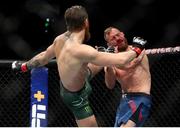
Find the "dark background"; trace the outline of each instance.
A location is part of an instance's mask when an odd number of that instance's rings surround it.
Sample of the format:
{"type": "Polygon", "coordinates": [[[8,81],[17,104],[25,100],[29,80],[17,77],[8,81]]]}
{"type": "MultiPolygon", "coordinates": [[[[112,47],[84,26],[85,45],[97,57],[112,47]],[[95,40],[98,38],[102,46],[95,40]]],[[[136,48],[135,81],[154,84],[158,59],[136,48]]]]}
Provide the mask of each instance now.
{"type": "MultiPolygon", "coordinates": [[[[180,14],[178,1],[172,0],[171,1],[165,0],[115,0],[108,1],[106,0],[0,0],[0,59],[15,59],[24,60],[29,59],[43,50],[52,43],[55,37],[66,30],[63,16],[65,9],[73,5],[78,4],[85,6],[89,14],[90,24],[90,29],[92,36],[91,40],[87,43],[93,46],[98,45],[105,45],[103,37],[103,32],[106,27],[113,26],[120,28],[125,33],[128,40],[130,43],[134,35],[135,36],[141,36],[148,41],[147,49],[151,48],[172,47],[179,46],[180,36],[180,14]],[[47,27],[45,27],[46,19],[49,17],[50,21],[47,27]]],[[[152,77],[152,94],[153,104],[150,117],[144,126],[157,127],[167,127],[180,127],[180,99],[179,101],[180,95],[180,66],[179,55],[174,54],[170,55],[157,54],[149,58],[150,66],[152,77]]],[[[1,87],[0,92],[0,126],[17,126],[15,127],[29,126],[30,94],[29,74],[16,74],[9,68],[12,62],[10,63],[1,63],[0,70],[0,83],[1,87]]],[[[120,94],[118,89],[111,90],[107,90],[104,85],[100,86],[104,80],[104,76],[100,73],[93,81],[92,105],[97,119],[100,126],[113,126],[114,122],[115,113],[117,105],[119,101],[120,94]]],[[[59,81],[57,68],[52,68],[50,71],[49,80],[51,84],[49,87],[49,113],[48,126],[69,126],[75,126],[72,115],[68,113],[67,109],[59,99],[60,95],[59,90],[59,81]]]]}
{"type": "Polygon", "coordinates": [[[76,4],[83,5],[87,10],[89,14],[90,25],[91,39],[87,44],[100,46],[101,45],[105,46],[105,42],[103,38],[103,32],[106,27],[113,26],[120,28],[125,34],[130,43],[134,35],[135,36],[140,36],[144,38],[148,41],[147,49],[151,48],[170,47],[178,46],[180,38],[179,34],[180,32],[180,24],[179,5],[177,0],[132,0],[110,0],[112,1],[104,0],[15,0],[1,0],[0,5],[0,59],[8,59],[15,60],[13,59],[24,60],[29,59],[35,55],[43,50],[51,44],[56,36],[67,30],[66,29],[65,24],[63,16],[66,9],[71,6],[76,4]],[[49,22],[45,21],[49,17],[49,22]],[[47,25],[45,28],[45,23],[47,25]]]}

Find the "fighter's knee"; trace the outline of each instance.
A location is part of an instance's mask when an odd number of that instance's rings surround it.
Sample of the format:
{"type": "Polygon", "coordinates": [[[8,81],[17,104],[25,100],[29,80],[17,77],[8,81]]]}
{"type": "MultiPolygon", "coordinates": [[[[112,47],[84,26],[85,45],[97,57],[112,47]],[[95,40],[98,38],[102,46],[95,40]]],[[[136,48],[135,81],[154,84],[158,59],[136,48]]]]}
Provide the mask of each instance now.
{"type": "Polygon", "coordinates": [[[128,120],[128,122],[124,124],[124,123],[119,126],[121,127],[135,127],[136,125],[136,123],[130,120],[128,120]]]}

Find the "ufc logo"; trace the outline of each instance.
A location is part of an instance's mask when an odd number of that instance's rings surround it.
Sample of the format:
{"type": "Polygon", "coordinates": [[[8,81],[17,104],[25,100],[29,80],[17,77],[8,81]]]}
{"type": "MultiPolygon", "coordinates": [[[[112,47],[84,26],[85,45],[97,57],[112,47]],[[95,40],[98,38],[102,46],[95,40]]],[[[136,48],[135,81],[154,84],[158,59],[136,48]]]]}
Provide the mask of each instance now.
{"type": "Polygon", "coordinates": [[[143,45],[146,44],[147,41],[139,37],[135,37],[133,38],[133,42],[135,42],[135,43],[143,45]]]}
{"type": "Polygon", "coordinates": [[[37,112],[37,110],[40,111],[46,111],[46,106],[44,105],[38,105],[34,104],[32,107],[32,117],[31,126],[34,127],[41,127],[41,121],[39,120],[44,119],[46,119],[46,114],[37,112]]]}

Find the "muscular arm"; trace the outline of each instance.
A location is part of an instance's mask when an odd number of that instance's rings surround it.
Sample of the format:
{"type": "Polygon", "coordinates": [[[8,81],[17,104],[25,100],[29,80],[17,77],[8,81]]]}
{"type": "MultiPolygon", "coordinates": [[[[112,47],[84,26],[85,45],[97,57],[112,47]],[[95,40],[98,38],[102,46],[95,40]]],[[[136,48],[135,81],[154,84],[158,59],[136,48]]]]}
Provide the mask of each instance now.
{"type": "Polygon", "coordinates": [[[97,51],[93,48],[89,46],[89,47],[84,48],[81,52],[83,53],[81,54],[84,60],[84,61],[93,63],[93,64],[101,66],[106,66],[119,65],[120,67],[123,66],[133,60],[137,56],[135,52],[134,51],[130,51],[118,53],[113,53],[99,52],[97,51]]]}
{"type": "Polygon", "coordinates": [[[132,51],[132,50],[125,52],[118,53],[114,53],[98,52],[97,50],[90,46],[86,45],[81,45],[81,46],[75,49],[74,50],[74,55],[80,59],[83,61],[81,62],[87,63],[85,62],[89,63],[88,62],[92,63],[96,65],[103,66],[107,66],[118,65],[119,67],[123,66],[122,67],[126,64],[133,60],[137,56],[136,52],[132,51]]]}
{"type": "Polygon", "coordinates": [[[94,59],[93,57],[92,63],[99,65],[97,64],[99,64],[103,66],[110,66],[115,65],[119,67],[124,67],[127,63],[131,62],[135,57],[136,59],[136,53],[133,51],[127,51],[129,52],[115,53],[117,54],[111,53],[98,52],[96,56],[95,57],[94,59]]]}
{"type": "Polygon", "coordinates": [[[55,57],[54,48],[54,42],[53,44],[49,46],[46,50],[38,54],[30,60],[26,62],[28,68],[29,67],[31,70],[33,68],[42,66],[48,63],[50,59],[54,58],[55,57]]]}

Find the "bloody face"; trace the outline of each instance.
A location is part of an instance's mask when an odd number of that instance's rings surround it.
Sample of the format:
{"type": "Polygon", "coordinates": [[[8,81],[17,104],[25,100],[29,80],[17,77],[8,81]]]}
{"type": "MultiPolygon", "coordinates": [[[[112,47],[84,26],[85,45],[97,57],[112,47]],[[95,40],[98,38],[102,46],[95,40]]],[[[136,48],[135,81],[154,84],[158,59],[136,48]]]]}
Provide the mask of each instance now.
{"type": "Polygon", "coordinates": [[[115,28],[112,28],[109,33],[107,33],[106,37],[107,45],[110,46],[118,47],[118,51],[122,51],[126,50],[128,46],[127,41],[124,35],[124,33],[115,28]]]}

